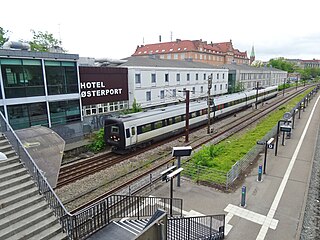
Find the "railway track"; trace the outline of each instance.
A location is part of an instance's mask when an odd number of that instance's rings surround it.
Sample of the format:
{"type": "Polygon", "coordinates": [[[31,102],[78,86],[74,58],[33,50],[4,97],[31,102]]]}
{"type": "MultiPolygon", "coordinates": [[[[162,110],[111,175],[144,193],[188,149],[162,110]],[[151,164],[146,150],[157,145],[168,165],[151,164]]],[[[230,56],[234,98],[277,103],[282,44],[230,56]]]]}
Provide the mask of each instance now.
{"type": "MultiPolygon", "coordinates": [[[[242,130],[243,129],[256,122],[277,108],[301,93],[307,89],[305,88],[300,90],[293,93],[285,99],[280,99],[276,104],[272,104],[269,108],[261,109],[252,113],[237,119],[233,123],[221,128],[211,135],[204,137],[202,135],[201,140],[198,139],[188,143],[190,145],[195,149],[209,142],[212,143],[217,143],[227,138],[233,134],[242,130]]],[[[115,193],[137,181],[142,177],[153,173],[154,171],[167,165],[174,160],[169,153],[164,157],[163,155],[160,159],[155,159],[154,164],[149,168],[139,172],[139,174],[134,174],[134,176],[128,179],[128,175],[126,175],[127,180],[119,184],[120,175],[117,179],[117,184],[110,188],[103,194],[74,209],[73,212],[78,211],[110,195],[115,193]]],[[[145,186],[131,193],[135,194],[144,188],[149,186],[145,186]]],[[[83,197],[80,195],[69,201],[73,201],[77,199],[83,197]]],[[[137,169],[131,172],[136,172],[139,170],[137,169]]],[[[160,179],[158,178],[153,180],[156,181],[160,179]]],[[[108,186],[112,185],[109,181],[108,186]]],[[[97,189],[92,189],[92,192],[96,190],[97,189]]]]}

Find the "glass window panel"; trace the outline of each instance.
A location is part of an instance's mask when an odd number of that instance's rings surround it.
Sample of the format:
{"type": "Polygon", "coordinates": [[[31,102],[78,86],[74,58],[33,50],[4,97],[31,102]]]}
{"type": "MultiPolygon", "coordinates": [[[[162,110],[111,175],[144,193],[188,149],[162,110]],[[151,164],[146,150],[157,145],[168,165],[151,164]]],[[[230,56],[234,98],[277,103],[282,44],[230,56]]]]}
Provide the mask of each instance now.
{"type": "Polygon", "coordinates": [[[80,119],[80,110],[79,101],[77,100],[71,100],[73,101],[69,101],[51,102],[49,103],[50,109],[50,114],[52,125],[58,125],[81,120],[80,119]]]}
{"type": "Polygon", "coordinates": [[[75,62],[61,62],[61,65],[64,66],[68,66],[75,67],[75,62]]]}
{"type": "Polygon", "coordinates": [[[4,65],[22,65],[22,63],[20,59],[1,59],[1,64],[4,65]]]}
{"type": "Polygon", "coordinates": [[[34,65],[41,66],[41,61],[39,60],[29,60],[26,59],[22,60],[23,65],[34,65]]]}
{"type": "Polygon", "coordinates": [[[61,65],[59,61],[45,61],[45,66],[60,66],[61,65]]]}

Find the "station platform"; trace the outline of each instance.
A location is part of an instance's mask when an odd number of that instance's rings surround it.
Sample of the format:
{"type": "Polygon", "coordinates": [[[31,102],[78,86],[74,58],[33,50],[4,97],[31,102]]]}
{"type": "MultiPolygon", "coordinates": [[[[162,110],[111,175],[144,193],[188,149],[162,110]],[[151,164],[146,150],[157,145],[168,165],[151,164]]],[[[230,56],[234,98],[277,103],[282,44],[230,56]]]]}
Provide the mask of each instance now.
{"type": "MultiPolygon", "coordinates": [[[[181,187],[177,187],[175,182],[173,197],[183,199],[184,212],[186,215],[217,214],[226,214],[226,220],[225,239],[236,240],[240,239],[275,240],[283,240],[300,239],[300,235],[304,216],[309,185],[311,180],[311,175],[315,151],[320,151],[320,144],[317,140],[319,135],[320,111],[319,93],[313,98],[303,113],[301,110],[301,119],[295,118],[295,127],[292,132],[290,139],[285,139],[284,147],[279,137],[277,156],[275,156],[275,149],[269,149],[267,157],[266,174],[263,174],[261,182],[257,181],[258,175],[258,165],[263,165],[264,154],[262,154],[252,171],[246,177],[242,185],[246,187],[246,203],[245,207],[240,206],[241,204],[242,186],[233,192],[227,193],[208,187],[198,185],[183,178],[181,180],[181,187]]],[[[170,184],[164,183],[162,186],[150,192],[150,195],[162,197],[169,197],[170,191],[170,184]]]]}

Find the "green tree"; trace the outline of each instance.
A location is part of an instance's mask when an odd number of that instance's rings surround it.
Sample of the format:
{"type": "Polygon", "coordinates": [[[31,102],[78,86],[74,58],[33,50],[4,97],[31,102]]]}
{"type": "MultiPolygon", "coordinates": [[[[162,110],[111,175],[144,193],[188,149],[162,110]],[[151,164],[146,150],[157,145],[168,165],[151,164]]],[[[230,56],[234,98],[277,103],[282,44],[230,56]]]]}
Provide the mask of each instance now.
{"type": "Polygon", "coordinates": [[[132,105],[132,112],[138,112],[142,111],[141,105],[137,103],[136,99],[135,97],[132,105]]]}
{"type": "Polygon", "coordinates": [[[45,52],[49,51],[50,48],[55,48],[57,47],[61,49],[63,53],[64,52],[67,52],[62,48],[61,44],[63,43],[57,39],[51,33],[38,31],[38,32],[32,29],[31,31],[33,35],[33,39],[29,43],[31,47],[31,50],[36,51],[45,52]]]}
{"type": "Polygon", "coordinates": [[[287,61],[282,57],[275,59],[270,59],[267,65],[281,70],[286,71],[289,73],[293,73],[296,69],[296,68],[295,64],[292,63],[287,61]]]}
{"type": "Polygon", "coordinates": [[[0,27],[0,46],[2,46],[5,42],[9,40],[8,36],[7,38],[6,36],[8,35],[9,31],[4,29],[5,28],[0,27]]]}

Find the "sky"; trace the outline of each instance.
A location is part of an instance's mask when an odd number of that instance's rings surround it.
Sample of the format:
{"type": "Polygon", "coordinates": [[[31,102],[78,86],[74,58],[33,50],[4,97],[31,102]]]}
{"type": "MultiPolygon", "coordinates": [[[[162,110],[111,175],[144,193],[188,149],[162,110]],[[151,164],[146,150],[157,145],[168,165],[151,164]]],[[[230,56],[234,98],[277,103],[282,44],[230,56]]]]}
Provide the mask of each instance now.
{"type": "Polygon", "coordinates": [[[158,43],[160,34],[163,43],[178,39],[187,40],[201,40],[209,42],[226,42],[232,40],[233,46],[241,51],[247,51],[248,58],[254,45],[256,60],[267,61],[272,58],[280,57],[306,59],[320,59],[320,43],[319,10],[320,2],[316,0],[295,1],[291,0],[270,0],[266,1],[250,0],[230,0],[226,1],[204,0],[193,1],[179,0],[90,0],[58,0],[52,1],[32,0],[1,1],[0,27],[10,31],[9,36],[11,41],[32,39],[31,30],[53,33],[55,38],[62,41],[62,47],[72,54],[78,54],[83,57],[121,59],[133,55],[138,45],[158,43]]]}

